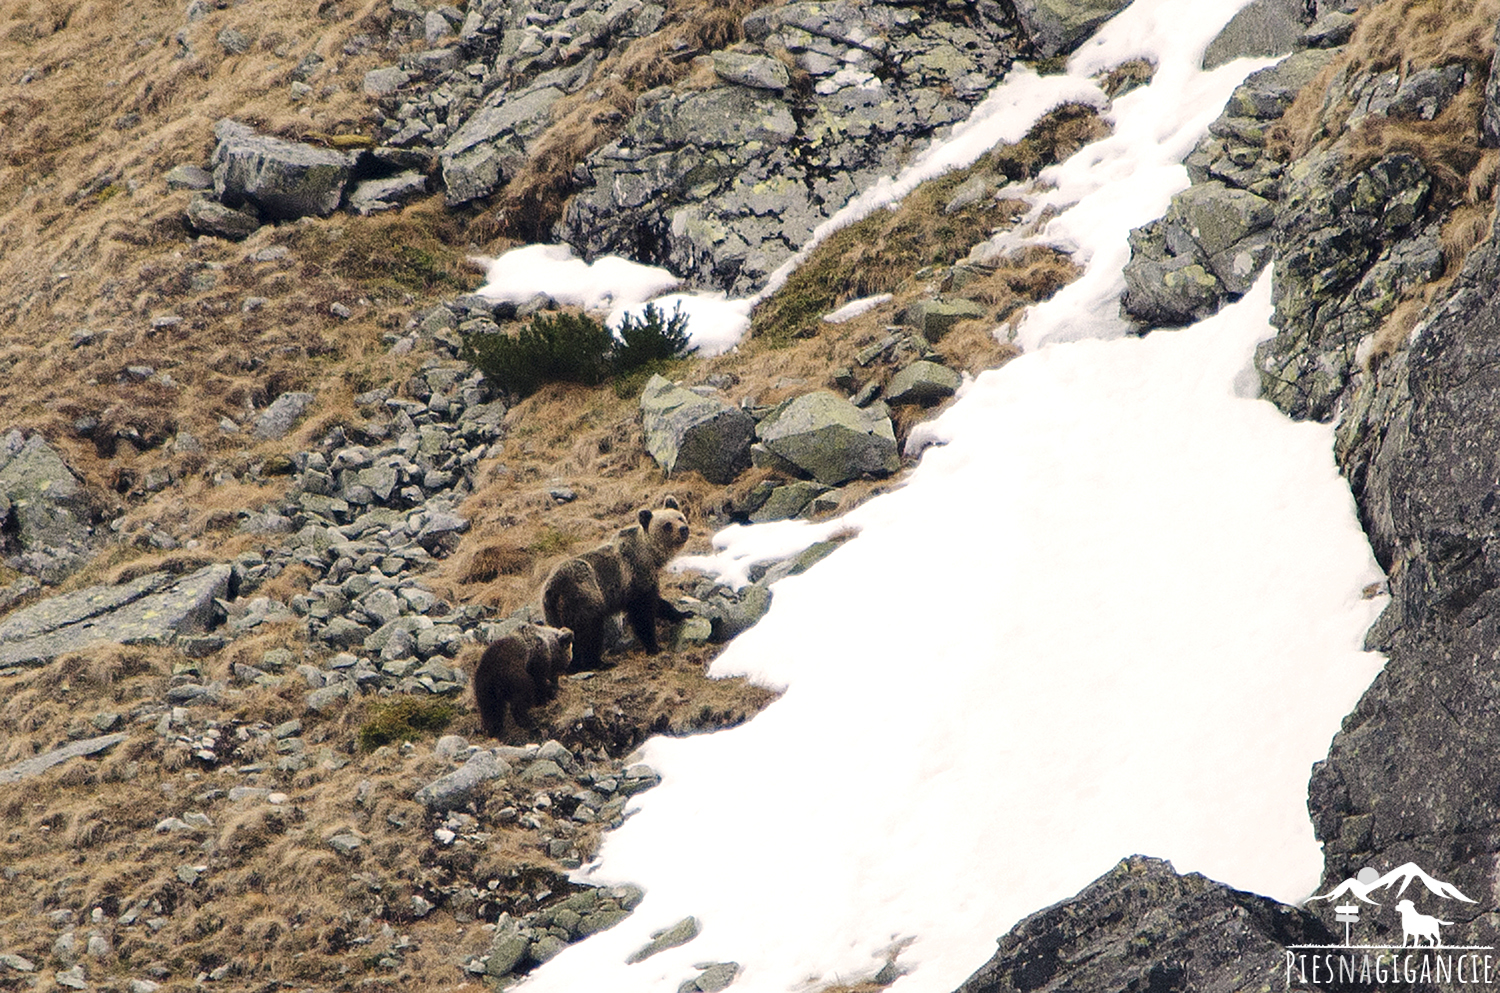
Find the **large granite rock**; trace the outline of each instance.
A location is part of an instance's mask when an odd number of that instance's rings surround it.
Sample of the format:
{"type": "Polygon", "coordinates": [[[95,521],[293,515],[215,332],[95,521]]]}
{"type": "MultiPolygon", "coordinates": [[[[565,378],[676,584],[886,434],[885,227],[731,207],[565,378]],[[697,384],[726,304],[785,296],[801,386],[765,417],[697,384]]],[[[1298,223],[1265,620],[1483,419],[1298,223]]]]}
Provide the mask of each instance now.
{"type": "Polygon", "coordinates": [[[253,204],[267,220],[290,220],[305,216],[327,216],[338,208],[353,167],[350,158],[345,154],[257,134],[252,128],[225,119],[214,126],[218,143],[212,156],[215,196],[225,205],[236,209],[246,203],[253,204]]]}
{"type": "Polygon", "coordinates": [[[1286,945],[1330,942],[1334,938],[1313,914],[1216,883],[1198,874],[1178,875],[1166,861],[1136,855],[1125,859],[1074,897],[1025,918],[1000,940],[996,955],[958,988],[957,993],[1046,993],[1089,990],[1146,993],[1223,993],[1284,988],[1286,945]]]}
{"type": "Polygon", "coordinates": [[[685,389],[657,375],[648,382],[641,396],[640,406],[647,449],[666,474],[694,470],[712,483],[726,485],[750,465],[750,449],[755,433],[755,423],[748,413],[721,400],[685,389]]]}
{"type": "Polygon", "coordinates": [[[778,459],[827,486],[836,486],[860,477],[889,475],[901,467],[890,417],[859,408],[832,393],[820,391],[791,399],[779,405],[756,425],[756,433],[765,449],[778,459]]]}
{"type": "Polygon", "coordinates": [[[160,571],[117,586],[97,586],[53,597],[12,613],[0,621],[0,669],[44,664],[64,653],[80,650],[98,642],[170,644],[179,636],[204,632],[212,626],[217,608],[215,599],[227,597],[233,571],[228,564],[213,564],[178,579],[160,571]]]}
{"type": "Polygon", "coordinates": [[[1300,46],[1310,22],[1307,0],[1254,0],[1241,8],[1206,49],[1202,64],[1204,69],[1211,70],[1240,57],[1271,57],[1287,55],[1300,46]]]}
{"type": "Polygon", "coordinates": [[[463,124],[441,150],[442,172],[448,203],[457,205],[486,195],[513,177],[526,160],[529,142],[540,134],[550,119],[552,105],[565,94],[554,86],[539,86],[519,93],[497,89],[479,110],[463,124]]]}
{"type": "Polygon", "coordinates": [[[91,508],[84,488],[54,449],[38,433],[25,440],[20,431],[13,431],[0,442],[0,532],[0,546],[4,551],[6,565],[54,584],[73,571],[92,551],[91,508]]]}
{"type": "Polygon", "coordinates": [[[1130,0],[1015,0],[1014,5],[1017,16],[1039,56],[1046,58],[1072,51],[1101,24],[1129,5],[1130,0]]]}

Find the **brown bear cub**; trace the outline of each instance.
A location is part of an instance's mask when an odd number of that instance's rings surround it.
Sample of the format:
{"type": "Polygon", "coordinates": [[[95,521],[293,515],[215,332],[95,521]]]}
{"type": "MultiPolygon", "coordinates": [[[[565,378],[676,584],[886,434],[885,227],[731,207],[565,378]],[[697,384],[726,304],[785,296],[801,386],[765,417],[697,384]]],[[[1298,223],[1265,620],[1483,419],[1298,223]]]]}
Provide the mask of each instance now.
{"type": "Polygon", "coordinates": [[[489,645],[480,659],[472,681],[475,701],[484,731],[492,737],[501,738],[506,707],[509,703],[513,723],[530,728],[535,726],[528,714],[533,706],[550,702],[557,696],[559,675],[569,670],[573,634],[570,630],[532,624],[523,625],[489,645]]]}
{"type": "Polygon", "coordinates": [[[641,509],[637,525],[621,530],[615,539],[558,566],[546,581],[543,593],[544,614],[549,625],[571,628],[574,633],[574,667],[580,670],[601,668],[604,627],[611,615],[624,611],[637,638],[651,655],[660,652],[655,625],[658,615],[678,622],[687,616],[660,597],[659,571],[684,545],[688,536],[688,524],[675,497],[667,496],[661,510],[641,509]]]}

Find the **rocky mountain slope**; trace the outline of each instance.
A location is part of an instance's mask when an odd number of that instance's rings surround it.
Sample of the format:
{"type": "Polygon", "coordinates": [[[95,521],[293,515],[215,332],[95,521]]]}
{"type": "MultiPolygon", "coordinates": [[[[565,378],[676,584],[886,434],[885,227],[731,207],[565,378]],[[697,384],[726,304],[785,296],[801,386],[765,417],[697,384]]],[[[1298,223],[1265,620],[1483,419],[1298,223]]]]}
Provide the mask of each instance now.
{"type": "MultiPolygon", "coordinates": [[[[547,570],[674,492],[690,510],[695,545],[728,521],[830,516],[891,485],[908,433],[969,374],[1015,355],[990,332],[1075,275],[1066,257],[1042,248],[981,265],[967,251],[1024,214],[1005,191],[1107,130],[1094,107],[1059,107],[1026,137],[828,240],[756,314],[753,336],[731,355],[665,363],[597,387],[552,383],[528,398],[504,395],[470,364],[466,341],[514,330],[555,303],[482,299],[470,255],[555,236],[589,255],[618,251],[734,293],[754,289],[857,189],[966,114],[1015,61],[1046,68],[1124,4],[1110,0],[899,4],[547,2],[372,0],[40,4],[0,1],[0,314],[4,315],[0,508],[5,570],[0,636],[0,988],[448,988],[516,976],[631,912],[639,890],[582,888],[567,879],[655,774],[629,754],[650,733],[688,734],[744,722],[772,698],[764,688],[702,676],[717,648],[765,612],[773,579],[814,566],[829,544],[768,569],[741,592],[679,577],[670,592],[691,615],[659,657],[627,649],[613,668],[568,679],[537,733],[485,740],[464,694],[477,648],[532,612],[547,570]],[[839,325],[819,319],[852,296],[894,296],[839,325]]],[[[1134,238],[1124,308],[1146,329],[1192,321],[1240,294],[1274,261],[1279,334],[1260,353],[1265,395],[1292,416],[1338,421],[1339,456],[1395,599],[1371,639],[1391,660],[1312,778],[1310,807],[1335,883],[1364,865],[1415,861],[1468,892],[1493,893],[1495,829],[1484,755],[1491,688],[1488,372],[1495,162],[1494,3],[1388,0],[1368,6],[1255,0],[1209,50],[1209,60],[1292,54],[1243,85],[1187,164],[1195,184],[1134,238]]],[[[1020,923],[965,990],[1095,985],[1238,989],[1278,966],[1283,944],[1325,934],[1315,916],[1130,858],[1075,899],[1020,923]]],[[[1102,82],[1119,94],[1152,69],[1126,63],[1102,82]]],[[[722,989],[735,969],[709,963],[695,988],[722,989]]],[[[1494,934],[1483,902],[1470,931],[1494,934]]]]}

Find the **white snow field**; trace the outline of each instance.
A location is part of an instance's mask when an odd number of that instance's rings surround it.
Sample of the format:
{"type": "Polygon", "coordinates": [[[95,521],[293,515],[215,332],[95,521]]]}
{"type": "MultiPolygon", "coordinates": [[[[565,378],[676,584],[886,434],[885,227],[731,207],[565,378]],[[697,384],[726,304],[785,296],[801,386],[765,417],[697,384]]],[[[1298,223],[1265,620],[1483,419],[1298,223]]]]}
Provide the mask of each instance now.
{"type": "Polygon", "coordinates": [[[1023,323],[1027,354],[974,380],[924,435],[930,446],[903,486],[830,523],[732,528],[716,537],[720,553],[696,563],[740,582],[753,558],[804,546],[841,527],[861,532],[806,574],[776,583],[772,611],[717,659],[714,675],[746,674],[786,693],[744,727],[689,739],[652,739],[642,751],[663,782],[632,802],[635,813],[577,878],[594,884],[639,883],[647,895],[630,919],[563,952],[525,981],[532,993],[670,991],[708,962],[738,962],[734,991],[771,993],[871,977],[904,938],[895,993],[950,992],[994,953],[995,940],[1023,916],[1066,898],[1134,852],[1170,859],[1179,868],[1292,902],[1312,894],[1322,863],[1305,808],[1308,772],[1382,662],[1359,646],[1383,602],[1360,594],[1381,579],[1333,461],[1330,428],[1291,422],[1253,395],[1253,346],[1271,333],[1269,275],[1238,303],[1188,330],[1125,338],[1117,312],[1127,228],[1159,215],[1188,179],[1178,162],[1253,63],[1198,73],[1202,50],[1242,2],[1136,0],[1072,60],[1066,84],[1026,76],[1005,98],[1032,118],[1004,123],[1017,136],[1043,108],[1022,89],[1084,90],[1093,71],[1144,54],[1160,63],[1154,84],[1115,103],[1116,134],[1051,171],[1056,203],[1075,203],[1039,236],[1072,248],[1088,272],[1023,323]],[[702,922],[698,938],[631,966],[626,957],[688,914],[702,922]]]}

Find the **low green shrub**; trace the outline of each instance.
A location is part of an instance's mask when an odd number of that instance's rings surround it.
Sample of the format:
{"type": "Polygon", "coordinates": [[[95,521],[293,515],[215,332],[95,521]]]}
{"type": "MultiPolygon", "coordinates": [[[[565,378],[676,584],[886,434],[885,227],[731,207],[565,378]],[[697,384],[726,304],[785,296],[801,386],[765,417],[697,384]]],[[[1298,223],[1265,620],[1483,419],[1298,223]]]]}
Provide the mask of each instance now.
{"type": "Polygon", "coordinates": [[[684,356],[691,348],[687,331],[687,316],[677,307],[669,318],[658,306],[648,304],[640,318],[628,314],[614,336],[604,325],[586,315],[566,313],[538,316],[514,335],[492,334],[471,336],[464,345],[464,358],[481,371],[495,386],[517,397],[528,396],[547,382],[560,381],[595,386],[611,377],[684,356]]]}
{"type": "Polygon", "coordinates": [[[610,362],[616,373],[627,373],[651,363],[680,358],[691,349],[687,328],[688,319],[678,304],[669,318],[655,304],[647,304],[640,319],[628,313],[618,326],[610,362]]]}

